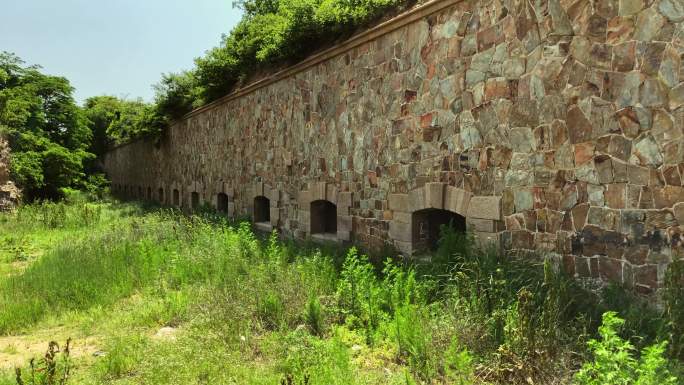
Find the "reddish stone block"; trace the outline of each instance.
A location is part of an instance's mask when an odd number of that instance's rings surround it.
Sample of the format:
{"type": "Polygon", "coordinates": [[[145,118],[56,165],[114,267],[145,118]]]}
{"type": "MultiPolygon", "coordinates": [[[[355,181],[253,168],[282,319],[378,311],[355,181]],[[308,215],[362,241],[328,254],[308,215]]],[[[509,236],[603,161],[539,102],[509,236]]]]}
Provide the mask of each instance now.
{"type": "Polygon", "coordinates": [[[622,261],[608,257],[599,257],[599,273],[601,278],[606,280],[622,283],[622,261]]]}
{"type": "Polygon", "coordinates": [[[595,147],[593,142],[586,142],[584,143],[575,144],[574,149],[575,160],[575,164],[578,166],[588,162],[593,159],[595,147]]]}
{"type": "Polygon", "coordinates": [[[611,184],[607,185],[607,189],[605,193],[605,198],[607,206],[611,208],[618,209],[622,209],[626,207],[626,184],[620,183],[615,184],[611,184]]]}

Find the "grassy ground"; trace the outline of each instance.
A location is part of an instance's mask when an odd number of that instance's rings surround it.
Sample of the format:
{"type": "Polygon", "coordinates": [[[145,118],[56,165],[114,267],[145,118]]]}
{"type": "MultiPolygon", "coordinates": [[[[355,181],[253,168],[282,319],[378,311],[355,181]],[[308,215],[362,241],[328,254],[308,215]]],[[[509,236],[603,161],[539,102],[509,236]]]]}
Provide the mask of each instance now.
{"type": "MultiPolygon", "coordinates": [[[[666,313],[649,309],[615,287],[598,296],[584,290],[547,264],[503,258],[495,253],[472,249],[466,237],[446,232],[430,264],[410,265],[405,261],[369,259],[355,251],[278,241],[275,237],[254,235],[249,226],[232,224],[212,214],[187,217],[171,210],[110,201],[92,201],[73,193],[67,202],[25,206],[13,213],[0,215],[0,385],[15,384],[14,367],[22,367],[26,384],[29,359],[43,355],[50,340],[61,344],[72,337],[70,384],[391,384],[570,383],[580,366],[600,361],[600,355],[587,348],[587,341],[596,336],[602,313],[612,309],[627,321],[618,334],[634,344],[634,360],[640,348],[661,340],[675,341],[677,307],[666,313]]],[[[653,355],[666,361],[641,370],[662,373],[646,384],[665,383],[662,376],[677,372],[677,361],[653,355]]],[[[678,353],[670,348],[670,358],[678,353]]]]}

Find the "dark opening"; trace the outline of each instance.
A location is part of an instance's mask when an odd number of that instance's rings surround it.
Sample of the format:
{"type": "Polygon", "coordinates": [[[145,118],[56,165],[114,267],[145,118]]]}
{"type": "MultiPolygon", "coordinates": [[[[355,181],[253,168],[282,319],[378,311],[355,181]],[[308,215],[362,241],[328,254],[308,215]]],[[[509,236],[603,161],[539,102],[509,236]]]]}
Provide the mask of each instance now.
{"type": "Polygon", "coordinates": [[[329,201],[325,200],[312,201],[310,208],[310,212],[311,234],[333,233],[337,234],[337,214],[336,205],[329,201]]]}
{"type": "Polygon", "coordinates": [[[428,250],[433,251],[437,249],[440,236],[440,230],[443,225],[451,226],[457,232],[466,232],[466,222],[465,217],[450,211],[441,209],[425,209],[413,213],[412,218],[413,225],[412,230],[414,248],[418,250],[428,250]]]}
{"type": "Polygon", "coordinates": [[[147,194],[146,199],[149,200],[147,201],[152,200],[152,191],[151,187],[148,187],[147,190],[147,194]]]}
{"type": "Polygon", "coordinates": [[[158,199],[159,203],[164,203],[164,190],[163,188],[159,188],[158,191],[158,199]]]}
{"type": "Polygon", "coordinates": [[[192,192],[191,195],[191,208],[194,210],[198,209],[199,205],[199,194],[196,192],[192,192]]]}
{"type": "Polygon", "coordinates": [[[174,206],[179,207],[180,205],[180,196],[179,191],[178,189],[174,189],[173,192],[173,204],[174,206]]]}
{"type": "Polygon", "coordinates": [[[139,199],[143,198],[143,190],[142,186],[138,186],[137,198],[139,199]]]}
{"type": "Polygon", "coordinates": [[[219,193],[217,196],[217,211],[223,214],[227,214],[228,212],[228,205],[229,201],[228,196],[224,193],[219,193]]]}
{"type": "Polygon", "coordinates": [[[270,200],[263,196],[257,196],[254,200],[254,223],[265,222],[270,222],[270,200]]]}

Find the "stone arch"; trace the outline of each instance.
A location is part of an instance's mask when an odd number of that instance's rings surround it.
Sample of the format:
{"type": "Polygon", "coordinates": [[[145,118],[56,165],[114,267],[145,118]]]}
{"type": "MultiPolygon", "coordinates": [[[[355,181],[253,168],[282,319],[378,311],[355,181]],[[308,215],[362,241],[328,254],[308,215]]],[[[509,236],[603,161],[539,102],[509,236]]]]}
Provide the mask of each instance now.
{"type": "Polygon", "coordinates": [[[411,254],[427,245],[434,247],[436,227],[448,219],[457,221],[459,228],[474,233],[477,238],[489,242],[493,239],[498,243],[498,234],[503,228],[501,209],[501,198],[497,196],[474,196],[468,191],[438,182],[433,182],[412,190],[407,194],[389,194],[389,208],[392,212],[392,219],[389,224],[389,237],[400,251],[406,254],[411,254]],[[431,222],[427,229],[428,233],[422,240],[420,235],[421,227],[420,222],[431,222]]]}
{"type": "Polygon", "coordinates": [[[209,193],[212,198],[212,204],[219,213],[231,217],[235,215],[235,193],[233,188],[226,182],[220,180],[217,182],[209,185],[210,189],[209,193]]]}
{"type": "MultiPolygon", "coordinates": [[[[325,234],[324,236],[314,236],[314,239],[319,238],[327,240],[346,241],[351,240],[352,226],[352,219],[350,213],[350,209],[352,205],[353,193],[341,191],[334,185],[323,182],[315,182],[310,185],[308,190],[300,191],[298,195],[298,218],[299,228],[295,235],[303,239],[306,235],[325,234]],[[327,210],[327,218],[331,217],[335,218],[334,232],[320,233],[316,233],[320,228],[315,222],[320,220],[315,216],[319,215],[321,209],[327,210]],[[334,205],[335,211],[333,215],[330,205],[334,205]],[[324,201],[330,204],[319,203],[313,203],[318,201],[324,201]]],[[[327,227],[328,231],[334,227],[329,223],[327,227]]]]}
{"type": "Polygon", "coordinates": [[[412,237],[413,249],[418,250],[432,251],[437,249],[438,243],[441,233],[442,226],[449,226],[458,232],[466,232],[466,218],[460,214],[444,209],[429,208],[427,209],[419,210],[412,213],[411,217],[412,229],[412,237]]]}
{"type": "Polygon", "coordinates": [[[165,202],[164,189],[163,187],[159,187],[157,191],[157,199],[160,204],[164,204],[165,202]]]}
{"type": "Polygon", "coordinates": [[[148,186],[146,192],[146,200],[151,201],[152,199],[152,187],[150,186],[148,186]]]}
{"type": "Polygon", "coordinates": [[[256,223],[268,223],[270,226],[270,199],[262,195],[261,195],[254,198],[253,203],[253,221],[256,223]]]}
{"type": "Polygon", "coordinates": [[[254,182],[249,190],[250,194],[248,203],[249,207],[248,210],[251,214],[254,222],[257,229],[264,231],[270,231],[274,228],[278,228],[280,224],[281,198],[281,191],[262,182],[254,182]]]}
{"type": "Polygon", "coordinates": [[[332,237],[337,238],[337,205],[330,201],[326,200],[315,200],[310,203],[310,232],[312,236],[318,234],[328,237],[332,237]]]}
{"type": "MultiPolygon", "coordinates": [[[[205,190],[203,184],[197,181],[193,181],[186,187],[185,191],[189,192],[189,196],[187,198],[189,198],[188,205],[185,209],[194,210],[198,210],[200,206],[204,203],[204,195],[205,190]]],[[[187,199],[184,195],[182,200],[187,199]]],[[[185,206],[182,201],[182,206],[185,206]]]]}

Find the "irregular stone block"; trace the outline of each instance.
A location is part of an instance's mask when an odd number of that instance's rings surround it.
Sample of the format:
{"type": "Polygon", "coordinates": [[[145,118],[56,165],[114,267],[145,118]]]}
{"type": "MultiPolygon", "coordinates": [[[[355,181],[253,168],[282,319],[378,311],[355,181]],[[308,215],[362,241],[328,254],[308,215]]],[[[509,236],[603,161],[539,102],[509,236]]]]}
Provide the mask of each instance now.
{"type": "Polygon", "coordinates": [[[501,198],[496,196],[473,196],[470,201],[467,217],[485,219],[502,220],[501,209],[501,198]]]}
{"type": "Polygon", "coordinates": [[[487,219],[472,218],[468,218],[466,222],[466,228],[468,231],[483,232],[493,233],[502,231],[505,229],[504,222],[502,221],[487,219]]]}
{"type": "Polygon", "coordinates": [[[389,198],[388,201],[390,210],[405,212],[411,212],[410,205],[409,194],[389,194],[389,198]]]}
{"type": "Polygon", "coordinates": [[[299,210],[306,211],[308,212],[310,209],[310,205],[312,201],[311,195],[311,191],[300,191],[298,194],[297,198],[299,210]]]}
{"type": "Polygon", "coordinates": [[[430,208],[441,209],[444,207],[444,197],[445,185],[442,183],[427,183],[425,187],[425,198],[426,208],[430,208]]]}
{"type": "Polygon", "coordinates": [[[446,186],[446,189],[444,197],[444,209],[448,210],[466,217],[468,208],[472,195],[470,192],[451,186],[446,186]]]}
{"type": "Polygon", "coordinates": [[[680,202],[676,204],[675,204],[673,208],[675,218],[680,226],[684,226],[684,202],[680,202]]]}
{"type": "Polygon", "coordinates": [[[409,208],[408,212],[418,211],[426,208],[426,197],[425,188],[419,188],[409,192],[409,208]]]}
{"type": "Polygon", "coordinates": [[[396,221],[391,221],[389,225],[389,231],[388,236],[392,239],[404,242],[413,242],[412,233],[412,224],[403,223],[396,221]]]}

